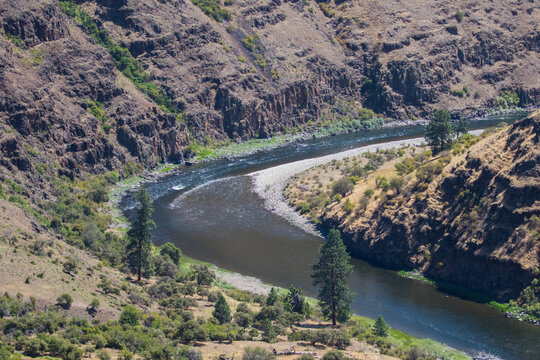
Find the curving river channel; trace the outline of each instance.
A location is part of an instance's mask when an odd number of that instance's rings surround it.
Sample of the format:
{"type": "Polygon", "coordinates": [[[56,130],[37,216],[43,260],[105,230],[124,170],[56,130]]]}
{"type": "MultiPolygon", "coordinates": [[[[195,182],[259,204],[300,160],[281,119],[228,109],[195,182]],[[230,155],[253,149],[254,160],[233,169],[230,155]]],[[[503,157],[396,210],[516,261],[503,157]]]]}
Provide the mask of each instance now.
{"type": "MultiPolygon", "coordinates": [[[[253,190],[253,179],[247,175],[260,170],[295,161],[322,156],[368,145],[418,137],[422,134],[422,126],[403,127],[356,133],[292,143],[276,149],[260,152],[230,161],[220,160],[186,167],[179,173],[146,185],[154,200],[156,229],[153,240],[158,244],[172,241],[187,255],[239,273],[256,277],[266,282],[285,287],[291,284],[302,287],[308,295],[316,295],[309,276],[322,238],[303,230],[265,208],[264,202],[253,190]]],[[[444,294],[433,286],[400,277],[394,272],[373,266],[362,260],[353,259],[354,271],[350,281],[351,288],[356,294],[352,308],[358,314],[373,317],[381,314],[391,326],[420,337],[428,337],[473,354],[482,351],[507,359],[540,359],[540,327],[504,318],[503,314],[487,306],[444,294]]],[[[472,128],[483,128],[497,124],[502,121],[510,122],[524,115],[522,113],[472,121],[472,128]]]]}

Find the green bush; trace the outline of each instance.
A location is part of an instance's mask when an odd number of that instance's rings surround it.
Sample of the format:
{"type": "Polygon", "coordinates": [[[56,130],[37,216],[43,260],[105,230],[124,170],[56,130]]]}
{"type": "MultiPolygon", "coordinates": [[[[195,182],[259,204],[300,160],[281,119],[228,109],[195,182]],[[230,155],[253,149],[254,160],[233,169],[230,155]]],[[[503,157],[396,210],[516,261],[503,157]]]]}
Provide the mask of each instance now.
{"type": "Polygon", "coordinates": [[[244,349],[244,352],[242,356],[242,360],[268,360],[275,359],[276,357],[273,353],[266,350],[260,347],[248,347],[244,349]]]}
{"type": "Polygon", "coordinates": [[[214,0],[192,0],[193,4],[198,7],[208,16],[212,18],[217,22],[221,22],[224,20],[228,21],[232,19],[232,13],[226,9],[222,9],[218,1],[214,0]]]}
{"type": "Polygon", "coordinates": [[[353,185],[346,176],[342,178],[337,180],[333,182],[331,187],[332,189],[332,194],[334,195],[339,194],[342,196],[344,196],[353,189],[353,185]]]}
{"type": "Polygon", "coordinates": [[[168,242],[160,247],[160,254],[163,256],[168,256],[174,264],[178,265],[181,257],[182,255],[181,250],[173,244],[168,242]]]}
{"type": "Polygon", "coordinates": [[[305,202],[301,202],[296,206],[296,210],[301,214],[309,213],[311,210],[311,205],[305,202]]]}
{"type": "Polygon", "coordinates": [[[354,210],[355,206],[354,205],[350,200],[351,199],[347,198],[343,207],[343,212],[344,210],[347,214],[351,214],[354,210]]]}
{"type": "Polygon", "coordinates": [[[395,168],[398,174],[401,175],[409,174],[413,172],[415,170],[416,166],[412,157],[409,157],[395,164],[395,168]]]}
{"type": "Polygon", "coordinates": [[[257,35],[251,36],[252,35],[247,35],[246,38],[242,39],[242,43],[246,49],[247,49],[251,52],[254,52],[257,46],[258,46],[258,42],[259,40],[257,35]]]}
{"type": "Polygon", "coordinates": [[[495,104],[501,109],[507,109],[517,107],[520,103],[520,99],[518,94],[514,91],[506,91],[499,93],[499,94],[495,99],[495,104]]]}
{"type": "Polygon", "coordinates": [[[457,10],[455,16],[456,19],[459,23],[462,22],[462,21],[464,17],[464,12],[463,12],[459,10],[457,10]]]}
{"type": "Polygon", "coordinates": [[[206,341],[208,338],[208,334],[201,326],[197,321],[193,320],[189,320],[184,322],[179,325],[174,337],[184,343],[187,344],[193,341],[206,341]]]}
{"type": "Polygon", "coordinates": [[[341,352],[337,350],[329,350],[322,358],[322,360],[341,360],[346,359],[345,355],[341,352]]]}
{"type": "Polygon", "coordinates": [[[215,274],[207,265],[199,264],[195,264],[190,266],[190,279],[195,280],[198,285],[210,286],[216,278],[215,274]]]}
{"type": "Polygon", "coordinates": [[[439,161],[434,161],[436,162],[431,162],[421,166],[418,169],[416,175],[419,181],[426,183],[433,181],[436,176],[442,173],[444,168],[444,164],[439,161]]]}
{"type": "Polygon", "coordinates": [[[111,360],[111,358],[110,354],[106,351],[102,349],[101,349],[96,352],[96,356],[97,356],[99,360],[111,360]]]}
{"type": "Polygon", "coordinates": [[[394,177],[390,179],[389,183],[390,187],[394,190],[396,194],[399,194],[402,190],[406,183],[406,182],[405,178],[401,177],[394,177]]]}
{"type": "Polygon", "coordinates": [[[382,191],[386,192],[387,191],[390,189],[390,184],[387,179],[387,178],[383,176],[381,177],[377,177],[376,180],[376,187],[382,189],[382,191]]]}
{"type": "Polygon", "coordinates": [[[123,325],[134,326],[135,326],[139,325],[140,321],[140,315],[139,310],[138,310],[134,307],[130,305],[126,305],[128,306],[125,306],[120,316],[119,323],[123,325]]]}
{"type": "Polygon", "coordinates": [[[63,293],[55,300],[57,301],[56,305],[66,310],[70,309],[73,302],[73,300],[71,296],[69,294],[63,293]]]}
{"type": "Polygon", "coordinates": [[[451,88],[450,93],[452,96],[460,97],[460,98],[464,97],[465,93],[462,89],[452,89],[451,88]]]}

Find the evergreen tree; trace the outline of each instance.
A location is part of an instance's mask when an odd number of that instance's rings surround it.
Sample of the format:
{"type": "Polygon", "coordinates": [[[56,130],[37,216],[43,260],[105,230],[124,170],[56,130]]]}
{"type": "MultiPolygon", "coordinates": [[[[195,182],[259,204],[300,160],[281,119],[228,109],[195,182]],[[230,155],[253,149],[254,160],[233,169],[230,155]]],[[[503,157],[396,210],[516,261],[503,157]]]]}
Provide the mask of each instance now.
{"type": "Polygon", "coordinates": [[[213,312],[212,315],[218,320],[220,324],[229,323],[232,319],[229,305],[223,295],[220,293],[213,312]]]}
{"type": "Polygon", "coordinates": [[[273,306],[278,300],[279,299],[277,290],[273,287],[272,287],[268,296],[266,300],[266,305],[269,306],[273,306]]]}
{"type": "Polygon", "coordinates": [[[374,326],[373,333],[377,336],[384,337],[388,336],[389,328],[389,327],[386,323],[381,315],[379,315],[377,320],[374,326]]]}
{"type": "Polygon", "coordinates": [[[296,288],[292,285],[291,285],[287,294],[284,300],[284,304],[286,309],[291,312],[295,312],[300,314],[304,314],[309,312],[309,308],[304,296],[303,297],[303,292],[301,288],[296,288]]]}
{"type": "Polygon", "coordinates": [[[278,335],[276,330],[269,319],[267,319],[262,322],[261,328],[262,326],[262,340],[266,342],[271,343],[276,339],[277,335],[278,335]]]}
{"type": "Polygon", "coordinates": [[[425,134],[424,136],[427,142],[432,148],[434,152],[438,152],[443,150],[445,145],[449,141],[451,137],[453,132],[453,128],[450,119],[450,115],[447,111],[440,109],[436,109],[431,119],[425,129],[425,134]]]}
{"type": "Polygon", "coordinates": [[[465,118],[460,118],[457,123],[453,124],[453,130],[456,135],[456,137],[458,137],[463,134],[466,134],[468,131],[469,124],[469,120],[465,118]]]}
{"type": "Polygon", "coordinates": [[[129,243],[127,247],[127,258],[129,266],[132,272],[137,274],[139,283],[143,274],[148,277],[152,274],[151,253],[151,230],[156,226],[151,218],[153,211],[152,200],[146,189],[142,188],[135,194],[134,198],[138,203],[135,209],[135,216],[131,223],[131,227],[128,233],[129,243]]]}
{"type": "Polygon", "coordinates": [[[332,229],[329,233],[328,237],[319,249],[318,256],[318,263],[313,266],[314,272],[312,276],[314,280],[313,285],[319,288],[319,292],[318,297],[323,314],[332,320],[334,326],[337,321],[342,322],[347,321],[350,316],[350,305],[352,301],[352,294],[347,283],[347,279],[352,272],[352,266],[350,263],[350,257],[342,241],[340,234],[337,230],[332,229]]]}

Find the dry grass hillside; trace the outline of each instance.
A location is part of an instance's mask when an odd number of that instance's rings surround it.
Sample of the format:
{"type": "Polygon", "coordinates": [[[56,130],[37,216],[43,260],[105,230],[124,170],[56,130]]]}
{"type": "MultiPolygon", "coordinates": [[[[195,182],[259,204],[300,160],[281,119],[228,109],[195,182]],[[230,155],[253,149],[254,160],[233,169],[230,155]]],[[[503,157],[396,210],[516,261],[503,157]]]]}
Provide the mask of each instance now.
{"type": "Polygon", "coordinates": [[[288,186],[285,193],[292,205],[328,227],[336,227],[341,230],[352,254],[394,269],[417,269],[438,280],[481,292],[502,299],[517,298],[522,290],[539,276],[540,258],[540,167],[540,113],[538,111],[509,127],[490,131],[477,138],[466,136],[450,150],[433,157],[427,148],[408,148],[378,152],[312,169],[296,177],[288,186]],[[344,178],[345,185],[338,189],[337,181],[344,178]],[[334,196],[337,190],[343,194],[334,196]]]}

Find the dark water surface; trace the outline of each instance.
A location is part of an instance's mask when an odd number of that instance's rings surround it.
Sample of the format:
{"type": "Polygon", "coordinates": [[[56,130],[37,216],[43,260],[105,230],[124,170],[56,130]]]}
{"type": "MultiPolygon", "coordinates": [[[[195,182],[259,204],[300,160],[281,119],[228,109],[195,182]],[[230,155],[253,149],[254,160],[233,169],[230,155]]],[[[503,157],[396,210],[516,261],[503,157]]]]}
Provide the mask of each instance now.
{"type": "MultiPolygon", "coordinates": [[[[418,125],[337,136],[294,143],[274,150],[261,152],[231,161],[217,161],[186,167],[180,174],[167,177],[147,186],[155,202],[154,220],[157,226],[153,236],[157,245],[169,241],[174,242],[187,255],[239,273],[256,277],[266,282],[286,287],[292,284],[300,286],[310,295],[316,295],[311,283],[311,265],[316,261],[316,251],[321,242],[320,238],[305,232],[264,208],[263,200],[252,191],[251,178],[242,175],[280,164],[320,156],[374,143],[420,136],[422,129],[418,125]]],[[[429,337],[470,353],[484,351],[506,359],[540,360],[540,328],[513,320],[505,319],[503,314],[485,305],[463,300],[440,292],[433,286],[400,277],[391,271],[375,267],[361,260],[353,259],[354,271],[349,284],[356,294],[352,309],[358,314],[373,317],[381,314],[391,326],[420,337],[429,337]]],[[[473,121],[472,128],[481,128],[494,125],[502,121],[510,122],[524,114],[515,114],[504,119],[500,117],[473,121]]]]}

